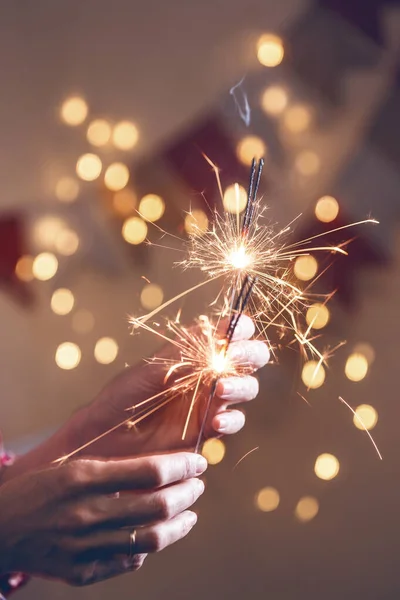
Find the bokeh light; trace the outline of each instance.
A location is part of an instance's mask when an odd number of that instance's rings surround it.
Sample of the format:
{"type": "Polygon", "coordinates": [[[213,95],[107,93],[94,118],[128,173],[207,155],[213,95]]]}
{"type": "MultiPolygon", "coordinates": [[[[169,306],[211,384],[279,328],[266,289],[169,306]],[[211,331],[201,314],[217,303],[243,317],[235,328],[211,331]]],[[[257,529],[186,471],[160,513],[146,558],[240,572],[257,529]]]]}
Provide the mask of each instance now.
{"type": "Polygon", "coordinates": [[[101,364],[111,364],[116,358],[119,350],[117,342],[113,338],[107,337],[103,337],[97,341],[95,347],[94,352],[95,360],[101,364]]]}
{"type": "Polygon", "coordinates": [[[150,283],[146,285],[143,289],[141,293],[140,300],[143,307],[148,310],[152,310],[156,308],[162,304],[164,295],[162,289],[159,285],[150,283]]]}
{"type": "Polygon", "coordinates": [[[303,132],[309,128],[312,120],[312,115],[310,110],[307,106],[303,105],[295,105],[288,108],[283,117],[283,123],[285,128],[291,133],[297,134],[303,132]]]}
{"type": "Polygon", "coordinates": [[[302,373],[301,377],[304,384],[308,389],[316,389],[322,386],[325,380],[325,370],[322,364],[315,360],[311,360],[306,362],[303,366],[302,373]]]}
{"type": "Polygon", "coordinates": [[[324,453],[319,456],[316,460],[314,468],[315,474],[321,479],[326,480],[330,480],[336,477],[339,473],[340,465],[338,459],[333,455],[328,453],[324,453]]]}
{"type": "Polygon", "coordinates": [[[165,203],[163,199],[159,196],[155,194],[146,194],[141,200],[139,206],[139,212],[147,221],[154,222],[158,220],[163,216],[165,209],[165,203]]]}
{"type": "Polygon", "coordinates": [[[83,308],[78,310],[73,314],[72,319],[72,326],[73,330],[77,333],[84,334],[88,333],[93,330],[95,322],[94,317],[92,313],[86,309],[83,308]]]}
{"type": "Polygon", "coordinates": [[[215,438],[207,439],[203,445],[202,454],[206,459],[210,465],[215,465],[221,462],[223,459],[226,451],[224,442],[222,440],[215,438]]]}
{"type": "Polygon", "coordinates": [[[55,240],[55,250],[62,255],[66,256],[70,256],[74,254],[78,250],[80,243],[79,237],[77,233],[70,229],[64,229],[60,231],[55,240]]]}
{"type": "Polygon", "coordinates": [[[66,224],[64,220],[58,217],[52,216],[43,216],[36,220],[32,229],[32,238],[35,245],[41,248],[53,249],[57,237],[66,226],[66,224]]]}
{"type": "Polygon", "coordinates": [[[353,350],[354,353],[364,355],[367,361],[369,366],[374,362],[375,358],[375,352],[373,348],[370,344],[363,342],[356,344],[353,350]]]}
{"type": "Polygon", "coordinates": [[[93,181],[97,179],[100,175],[102,170],[102,163],[100,158],[96,155],[92,153],[88,153],[83,155],[78,159],[76,167],[76,173],[82,180],[87,181],[93,181]]]}
{"type": "Polygon", "coordinates": [[[264,91],[261,98],[261,105],[264,111],[268,114],[272,116],[278,116],[284,111],[287,106],[288,102],[288,96],[287,92],[283,87],[279,86],[268,86],[264,91]]]}
{"type": "Polygon", "coordinates": [[[297,258],[294,265],[294,271],[295,275],[299,280],[304,281],[308,281],[312,279],[316,274],[318,270],[318,264],[316,259],[311,255],[304,255],[297,258]]]}
{"type": "Polygon", "coordinates": [[[55,189],[55,194],[59,201],[66,203],[70,203],[74,202],[77,198],[79,194],[79,184],[77,180],[71,177],[62,177],[57,183],[55,189]]]}
{"type": "Polygon", "coordinates": [[[238,143],[237,148],[237,155],[240,161],[247,166],[251,165],[253,158],[259,159],[261,158],[265,158],[267,150],[266,146],[263,140],[256,136],[250,135],[245,137],[238,143]]]}
{"type": "Polygon", "coordinates": [[[97,147],[101,147],[107,145],[111,138],[112,131],[110,123],[104,119],[96,119],[90,123],[87,132],[87,139],[90,144],[97,147]]]}
{"type": "Polygon", "coordinates": [[[137,199],[135,193],[130,188],[126,188],[116,192],[113,197],[113,201],[112,201],[115,212],[121,216],[127,216],[131,214],[136,208],[137,203],[137,199]]]}
{"type": "Polygon", "coordinates": [[[317,201],[315,209],[315,214],[318,220],[322,222],[327,223],[331,222],[337,218],[339,211],[339,205],[337,201],[334,197],[326,195],[322,197],[317,201]]]}
{"type": "Polygon", "coordinates": [[[310,176],[315,174],[319,171],[321,162],[318,156],[314,151],[305,150],[300,152],[297,156],[295,160],[295,166],[297,170],[301,175],[306,176],[310,176]]]}
{"type": "Polygon", "coordinates": [[[208,218],[205,212],[199,209],[195,209],[186,215],[184,224],[185,230],[189,235],[201,235],[208,230],[208,218]]]}
{"type": "Polygon", "coordinates": [[[132,123],[128,121],[122,121],[115,126],[112,135],[112,139],[114,144],[118,149],[123,150],[129,150],[133,148],[137,143],[139,135],[137,127],[132,123]]]}
{"type": "Polygon", "coordinates": [[[81,351],[78,345],[74,343],[70,342],[64,342],[58,346],[55,356],[55,360],[58,367],[64,370],[71,370],[75,368],[79,365],[81,358],[81,351]]]}
{"type": "Polygon", "coordinates": [[[125,220],[122,229],[122,233],[123,237],[128,243],[132,244],[137,245],[141,243],[146,239],[148,228],[146,222],[138,216],[134,216],[125,220]]]}
{"type": "Polygon", "coordinates": [[[318,514],[319,508],[319,504],[317,499],[311,496],[306,496],[301,498],[297,504],[295,510],[295,515],[297,519],[301,522],[307,522],[313,519],[318,514]]]}
{"type": "Polygon", "coordinates": [[[276,509],[279,505],[280,501],[280,497],[279,493],[275,488],[271,487],[265,487],[258,492],[256,496],[256,504],[259,509],[264,512],[270,512],[276,509]]]}
{"type": "Polygon", "coordinates": [[[34,259],[32,268],[33,274],[35,278],[42,281],[46,281],[52,278],[56,273],[58,269],[58,261],[55,255],[51,253],[45,252],[40,254],[34,259]]]}
{"type": "Polygon", "coordinates": [[[242,212],[245,208],[247,203],[247,193],[245,189],[237,183],[236,183],[227,187],[224,193],[223,200],[223,205],[225,210],[230,213],[234,214],[238,214],[242,212]]]}
{"type": "Polygon", "coordinates": [[[316,303],[308,308],[306,315],[306,321],[308,325],[315,329],[321,329],[325,327],[328,323],[330,318],[330,314],[329,310],[325,304],[316,303]]]}
{"type": "Polygon", "coordinates": [[[51,308],[55,314],[60,315],[65,315],[69,314],[72,310],[74,306],[75,299],[73,294],[70,289],[63,288],[59,288],[52,293],[51,304],[51,308]]]}
{"type": "Polygon", "coordinates": [[[87,116],[88,112],[88,108],[87,104],[84,99],[78,96],[74,96],[66,99],[63,103],[60,111],[62,120],[69,126],[75,126],[79,125],[84,122],[87,116]]]}
{"type": "Polygon", "coordinates": [[[257,45],[257,56],[259,61],[263,66],[272,67],[276,67],[282,62],[284,55],[284,48],[282,39],[279,36],[271,34],[264,34],[259,39],[257,45]]]}
{"type": "Polygon", "coordinates": [[[29,282],[34,279],[33,268],[34,258],[29,255],[23,255],[18,261],[16,265],[15,270],[16,275],[20,281],[29,282]]]}
{"type": "Polygon", "coordinates": [[[352,353],[348,358],[346,362],[345,369],[345,374],[348,379],[354,382],[358,382],[365,378],[367,374],[369,366],[367,358],[363,354],[359,353],[352,353]]]}
{"type": "Polygon", "coordinates": [[[376,410],[373,406],[367,404],[363,404],[358,406],[355,410],[355,414],[353,418],[353,422],[356,427],[361,430],[367,429],[368,430],[372,430],[378,422],[378,414],[376,410]]]}
{"type": "Polygon", "coordinates": [[[129,169],[125,164],[116,162],[110,165],[106,170],[104,177],[104,181],[107,188],[112,191],[117,191],[122,189],[128,184],[129,178],[129,169]]]}

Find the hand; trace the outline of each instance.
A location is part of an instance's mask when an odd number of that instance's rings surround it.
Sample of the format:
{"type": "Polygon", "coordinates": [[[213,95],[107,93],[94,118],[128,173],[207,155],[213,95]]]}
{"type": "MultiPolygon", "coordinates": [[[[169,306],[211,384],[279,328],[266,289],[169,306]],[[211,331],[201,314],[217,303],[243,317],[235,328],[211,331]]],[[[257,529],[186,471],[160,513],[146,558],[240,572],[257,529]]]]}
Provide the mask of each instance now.
{"type": "Polygon", "coordinates": [[[207,462],[201,457],[186,452],[168,455],[147,457],[119,461],[77,460],[63,465],[21,475],[0,487],[0,573],[17,572],[60,579],[74,585],[86,585],[140,568],[149,552],[156,552],[184,537],[196,523],[196,514],[187,510],[204,491],[204,484],[195,477],[204,472],[207,462]],[[130,556],[130,533],[136,529],[134,555],[130,556]],[[121,491],[129,491],[129,494],[115,495],[121,491]]]}
{"type": "MultiPolygon", "coordinates": [[[[88,454],[99,456],[119,455],[124,456],[140,453],[149,453],[195,447],[209,393],[209,387],[201,390],[190,419],[189,426],[184,441],[182,434],[191,399],[187,397],[176,398],[165,407],[155,412],[140,423],[138,431],[122,427],[85,449],[88,454]]],[[[79,427],[81,434],[76,441],[76,448],[129,418],[127,409],[155,395],[164,389],[165,368],[159,364],[150,364],[127,369],[104,389],[95,402],[82,412],[79,427]]],[[[258,380],[250,374],[242,377],[229,377],[220,379],[216,389],[216,395],[209,414],[204,433],[206,438],[220,434],[232,434],[237,432],[244,426],[245,418],[242,412],[231,407],[239,403],[254,399],[258,392],[258,380]]],[[[265,343],[257,340],[249,341],[255,330],[252,320],[246,316],[241,316],[229,352],[233,360],[255,372],[269,361],[269,352],[265,343]]],[[[162,356],[171,356],[171,350],[167,349],[162,356]]]]}

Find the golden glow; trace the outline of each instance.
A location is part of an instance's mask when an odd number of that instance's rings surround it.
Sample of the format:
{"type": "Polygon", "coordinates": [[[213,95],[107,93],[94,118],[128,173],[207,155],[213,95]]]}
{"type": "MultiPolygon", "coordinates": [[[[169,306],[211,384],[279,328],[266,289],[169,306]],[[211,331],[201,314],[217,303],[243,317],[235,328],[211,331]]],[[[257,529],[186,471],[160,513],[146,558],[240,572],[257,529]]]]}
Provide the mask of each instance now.
{"type": "Polygon", "coordinates": [[[78,309],[72,317],[72,327],[75,332],[82,334],[88,333],[93,330],[94,324],[94,318],[91,312],[85,309],[78,309]]]}
{"type": "Polygon", "coordinates": [[[130,189],[126,188],[115,193],[113,197],[113,205],[115,212],[122,216],[127,216],[135,210],[137,201],[135,193],[130,189]]]}
{"type": "Polygon", "coordinates": [[[57,217],[51,216],[45,216],[36,220],[33,227],[33,241],[38,247],[50,249],[54,247],[55,241],[59,233],[66,227],[65,221],[57,217]]]}
{"type": "Polygon", "coordinates": [[[306,314],[306,321],[308,325],[315,329],[321,329],[325,327],[329,321],[330,317],[330,312],[326,305],[317,303],[309,307],[306,314]]]}
{"type": "Polygon", "coordinates": [[[307,522],[313,519],[318,514],[319,508],[319,504],[316,498],[310,496],[306,496],[300,499],[295,509],[295,515],[297,519],[301,522],[307,522]]]}
{"type": "Polygon", "coordinates": [[[51,300],[51,308],[55,314],[60,315],[66,315],[72,311],[74,304],[74,297],[72,292],[69,289],[61,288],[54,291],[51,300]]]}
{"type": "Polygon", "coordinates": [[[35,278],[42,281],[46,281],[52,278],[56,273],[58,269],[58,261],[55,255],[51,253],[44,252],[38,255],[34,260],[32,270],[35,278]]]}
{"type": "Polygon", "coordinates": [[[220,463],[224,457],[225,453],[225,445],[222,440],[215,438],[206,440],[203,446],[202,455],[205,457],[209,464],[214,465],[220,463]]]}
{"type": "Polygon", "coordinates": [[[129,178],[129,169],[125,164],[121,163],[112,163],[106,170],[104,178],[104,181],[107,188],[112,191],[117,191],[122,189],[128,184],[129,178]]]}
{"type": "Polygon", "coordinates": [[[186,215],[184,225],[186,232],[190,235],[194,236],[201,235],[208,230],[208,218],[205,212],[199,209],[195,209],[186,215]]]}
{"type": "Polygon", "coordinates": [[[314,469],[316,475],[321,479],[326,480],[330,480],[336,477],[339,473],[340,465],[338,459],[334,455],[327,453],[319,455],[316,461],[314,469]]]}
{"type": "Polygon", "coordinates": [[[252,162],[253,158],[259,159],[265,157],[267,150],[266,146],[263,140],[256,136],[246,136],[238,143],[237,148],[237,155],[240,161],[245,165],[250,166],[252,162]]]}
{"type": "Polygon", "coordinates": [[[159,196],[155,194],[146,194],[141,200],[139,206],[139,212],[147,221],[154,222],[158,220],[163,216],[165,209],[165,203],[163,199],[159,196]]]}
{"type": "Polygon", "coordinates": [[[302,281],[308,281],[312,279],[316,275],[318,268],[318,264],[316,259],[311,255],[303,255],[296,258],[294,266],[294,272],[297,278],[302,281]]]}
{"type": "Polygon", "coordinates": [[[74,202],[78,196],[79,192],[79,184],[76,180],[71,177],[63,177],[56,183],[55,193],[59,201],[63,202],[68,203],[74,202]]]}
{"type": "Polygon", "coordinates": [[[68,342],[64,342],[58,346],[55,356],[55,360],[58,367],[64,370],[71,370],[77,367],[81,359],[81,351],[78,345],[74,343],[68,342]]]}
{"type": "Polygon", "coordinates": [[[334,197],[330,196],[323,196],[317,201],[315,209],[315,214],[318,220],[322,222],[327,223],[331,222],[337,218],[339,211],[339,205],[337,201],[334,197]]]}
{"type": "Polygon", "coordinates": [[[18,279],[25,282],[29,282],[34,279],[33,270],[33,264],[34,260],[32,256],[24,255],[18,261],[15,268],[15,272],[18,279]]]}
{"type": "Polygon", "coordinates": [[[271,34],[265,34],[259,38],[257,46],[257,56],[259,61],[263,66],[272,67],[278,66],[282,62],[284,55],[284,48],[282,39],[279,36],[271,34]]]}
{"type": "Polygon", "coordinates": [[[295,105],[289,108],[288,108],[284,115],[283,119],[283,123],[285,127],[289,132],[294,133],[299,133],[303,132],[308,129],[311,123],[312,117],[310,109],[306,106],[302,105],[295,105]]]}
{"type": "Polygon", "coordinates": [[[213,370],[217,373],[222,373],[226,372],[228,361],[225,350],[222,350],[214,354],[212,360],[212,366],[213,370]]]}
{"type": "Polygon", "coordinates": [[[256,504],[259,509],[264,512],[270,512],[278,508],[280,501],[280,497],[278,492],[275,488],[271,487],[266,487],[261,489],[256,496],[256,504]]]}
{"type": "Polygon", "coordinates": [[[162,288],[158,285],[150,283],[146,285],[143,289],[141,293],[140,300],[143,307],[148,310],[152,310],[156,308],[162,304],[164,295],[162,288]]]}
{"type": "Polygon", "coordinates": [[[361,430],[372,430],[378,422],[378,414],[376,410],[372,405],[363,404],[358,406],[355,410],[355,415],[353,418],[353,422],[356,427],[361,430]]]}
{"type": "Polygon", "coordinates": [[[368,361],[364,355],[359,353],[352,353],[348,358],[345,367],[345,373],[348,379],[355,382],[359,382],[366,377],[368,370],[368,361]]]}
{"type": "Polygon", "coordinates": [[[304,150],[297,155],[295,162],[295,166],[298,172],[302,175],[306,176],[310,176],[315,174],[319,171],[320,167],[320,160],[317,154],[312,151],[304,150]]]}
{"type": "Polygon", "coordinates": [[[359,343],[354,347],[353,352],[357,354],[361,354],[364,355],[367,361],[369,366],[374,362],[375,358],[375,352],[373,348],[370,344],[362,342],[363,343],[359,343]]]}
{"type": "Polygon", "coordinates": [[[89,181],[93,181],[98,178],[102,170],[102,163],[100,158],[96,154],[88,153],[83,155],[79,158],[77,162],[76,169],[77,174],[82,180],[89,181]]]}
{"type": "Polygon", "coordinates": [[[225,210],[230,213],[234,214],[238,214],[242,212],[245,208],[247,203],[247,193],[245,189],[237,183],[228,186],[225,191],[223,198],[223,205],[225,210]]]}
{"type": "Polygon", "coordinates": [[[57,236],[55,240],[55,249],[61,254],[65,256],[70,256],[74,254],[78,250],[80,242],[78,236],[76,232],[70,229],[63,229],[57,236]]]}
{"type": "Polygon", "coordinates": [[[101,364],[111,364],[116,358],[118,354],[118,346],[117,342],[113,339],[109,337],[103,337],[97,341],[94,351],[94,355],[96,360],[101,364]]]}
{"type": "Polygon", "coordinates": [[[302,380],[305,386],[309,389],[316,389],[322,386],[325,380],[325,370],[323,365],[314,360],[310,360],[304,364],[302,371],[302,380]]]}
{"type": "Polygon", "coordinates": [[[87,116],[88,112],[88,108],[87,104],[83,98],[77,96],[68,98],[64,101],[61,107],[61,118],[67,125],[71,126],[75,126],[79,125],[84,122],[87,116]]]}
{"type": "Polygon", "coordinates": [[[146,223],[141,218],[137,216],[133,216],[125,220],[122,229],[122,234],[124,238],[128,243],[132,244],[137,245],[143,242],[146,238],[148,229],[146,223]]]}
{"type": "Polygon", "coordinates": [[[90,123],[87,132],[87,139],[90,144],[97,147],[101,147],[107,145],[110,140],[112,131],[109,122],[104,119],[96,119],[90,123]]]}
{"type": "Polygon", "coordinates": [[[233,251],[229,256],[229,261],[235,268],[239,269],[243,269],[247,267],[251,262],[251,258],[247,253],[246,255],[246,250],[244,246],[240,246],[237,250],[233,251]]]}
{"type": "Polygon", "coordinates": [[[262,95],[261,102],[262,107],[265,112],[270,115],[275,116],[280,115],[285,109],[288,103],[288,97],[287,93],[285,89],[279,86],[270,86],[265,89],[262,95]]]}
{"type": "Polygon", "coordinates": [[[114,144],[118,149],[123,150],[129,150],[133,148],[137,143],[139,135],[137,127],[132,123],[128,121],[122,121],[115,126],[113,131],[112,138],[114,144]]]}

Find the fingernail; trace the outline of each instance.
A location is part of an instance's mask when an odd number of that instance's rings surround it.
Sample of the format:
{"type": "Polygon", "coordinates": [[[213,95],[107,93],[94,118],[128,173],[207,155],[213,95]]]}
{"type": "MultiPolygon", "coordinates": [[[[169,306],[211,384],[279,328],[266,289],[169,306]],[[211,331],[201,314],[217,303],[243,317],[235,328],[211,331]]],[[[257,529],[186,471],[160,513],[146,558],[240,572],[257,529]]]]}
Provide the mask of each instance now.
{"type": "Polygon", "coordinates": [[[234,384],[230,381],[226,381],[220,380],[221,385],[222,389],[220,394],[219,394],[221,398],[226,398],[233,394],[235,390],[235,388],[234,384]]]}
{"type": "Polygon", "coordinates": [[[202,494],[204,492],[205,488],[204,482],[202,480],[198,479],[194,481],[196,481],[196,486],[198,489],[200,494],[202,494]]]}
{"type": "Polygon", "coordinates": [[[186,521],[190,526],[194,526],[197,521],[197,515],[195,512],[189,511],[186,517],[186,521]]]}
{"type": "Polygon", "coordinates": [[[219,424],[218,429],[219,431],[223,431],[227,428],[228,424],[228,422],[226,418],[220,418],[219,420],[219,424]]]}
{"type": "Polygon", "coordinates": [[[229,358],[233,361],[239,361],[243,360],[246,356],[245,352],[240,344],[232,346],[229,350],[228,353],[229,358]]]}
{"type": "Polygon", "coordinates": [[[206,459],[201,455],[200,454],[197,458],[196,463],[196,475],[200,475],[200,474],[204,473],[208,466],[208,463],[206,459]]]}

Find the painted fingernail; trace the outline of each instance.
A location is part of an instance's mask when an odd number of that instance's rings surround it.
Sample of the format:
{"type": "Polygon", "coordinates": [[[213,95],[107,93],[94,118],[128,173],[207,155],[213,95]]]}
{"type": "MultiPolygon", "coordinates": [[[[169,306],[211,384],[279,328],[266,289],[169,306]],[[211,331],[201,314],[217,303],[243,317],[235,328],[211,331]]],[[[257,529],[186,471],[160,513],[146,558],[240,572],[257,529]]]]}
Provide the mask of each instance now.
{"type": "Polygon", "coordinates": [[[201,455],[200,454],[197,458],[196,463],[196,475],[200,475],[200,474],[204,473],[208,466],[208,463],[206,459],[201,455]]]}

